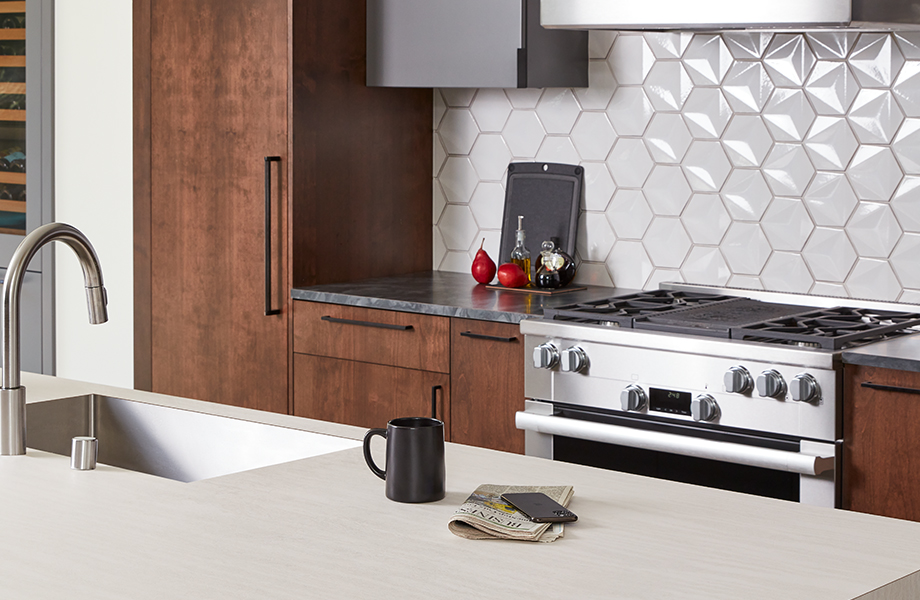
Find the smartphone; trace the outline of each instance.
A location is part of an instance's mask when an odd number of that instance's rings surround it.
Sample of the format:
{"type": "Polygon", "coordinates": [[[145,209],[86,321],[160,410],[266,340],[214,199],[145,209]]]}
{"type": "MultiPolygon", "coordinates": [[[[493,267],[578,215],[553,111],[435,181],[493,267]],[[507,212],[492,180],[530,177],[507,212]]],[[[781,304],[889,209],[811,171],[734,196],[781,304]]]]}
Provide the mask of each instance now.
{"type": "Polygon", "coordinates": [[[572,522],[577,520],[577,516],[572,512],[543,493],[509,493],[500,495],[502,499],[535,522],[543,523],[548,522],[572,522]]]}

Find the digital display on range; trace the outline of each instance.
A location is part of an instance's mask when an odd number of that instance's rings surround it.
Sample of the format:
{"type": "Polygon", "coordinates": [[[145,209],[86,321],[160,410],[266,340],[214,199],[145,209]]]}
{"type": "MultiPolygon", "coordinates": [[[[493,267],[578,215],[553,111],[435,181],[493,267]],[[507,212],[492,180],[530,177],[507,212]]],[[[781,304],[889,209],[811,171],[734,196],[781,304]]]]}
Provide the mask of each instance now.
{"type": "Polygon", "coordinates": [[[692,394],[687,392],[650,388],[649,401],[649,410],[675,414],[691,415],[691,406],[692,394]]]}

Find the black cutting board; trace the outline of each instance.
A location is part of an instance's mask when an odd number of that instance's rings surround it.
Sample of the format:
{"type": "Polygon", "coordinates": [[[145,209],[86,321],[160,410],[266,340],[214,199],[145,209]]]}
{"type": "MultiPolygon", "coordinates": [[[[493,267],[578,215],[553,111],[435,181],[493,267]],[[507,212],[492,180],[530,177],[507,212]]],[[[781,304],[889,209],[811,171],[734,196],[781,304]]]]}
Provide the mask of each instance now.
{"type": "Polygon", "coordinates": [[[515,244],[518,216],[524,216],[525,244],[534,261],[539,254],[543,241],[556,238],[560,248],[574,258],[576,245],[576,235],[580,204],[584,187],[584,170],[581,166],[555,163],[509,163],[506,187],[502,232],[498,264],[508,262],[515,244]]]}

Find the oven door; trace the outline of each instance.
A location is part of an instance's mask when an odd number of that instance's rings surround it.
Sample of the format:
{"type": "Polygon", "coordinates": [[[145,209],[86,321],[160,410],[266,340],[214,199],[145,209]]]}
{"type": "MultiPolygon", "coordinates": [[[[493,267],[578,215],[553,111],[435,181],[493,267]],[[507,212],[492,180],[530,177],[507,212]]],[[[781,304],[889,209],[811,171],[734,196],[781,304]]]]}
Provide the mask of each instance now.
{"type": "Polygon", "coordinates": [[[523,411],[516,414],[517,427],[526,431],[525,454],[647,476],[833,508],[839,506],[840,494],[834,473],[839,472],[837,443],[813,441],[746,431],[718,429],[659,418],[616,414],[562,404],[528,400],[523,411]]]}

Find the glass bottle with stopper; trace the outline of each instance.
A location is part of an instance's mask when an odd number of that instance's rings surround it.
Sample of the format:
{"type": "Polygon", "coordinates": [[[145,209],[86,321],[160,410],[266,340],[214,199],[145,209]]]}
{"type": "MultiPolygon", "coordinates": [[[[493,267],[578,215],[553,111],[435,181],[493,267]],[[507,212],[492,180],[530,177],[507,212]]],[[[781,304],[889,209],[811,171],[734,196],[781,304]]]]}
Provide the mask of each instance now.
{"type": "Polygon", "coordinates": [[[541,252],[536,261],[536,272],[534,280],[534,285],[539,288],[551,289],[563,287],[572,281],[576,270],[574,261],[568,254],[557,248],[555,242],[548,240],[543,242],[541,252]]]}
{"type": "Polygon", "coordinates": [[[531,270],[531,255],[525,244],[525,232],[523,228],[523,216],[518,216],[518,226],[515,236],[515,245],[510,256],[510,261],[520,267],[526,276],[529,283],[533,281],[533,276],[531,270]]]}

